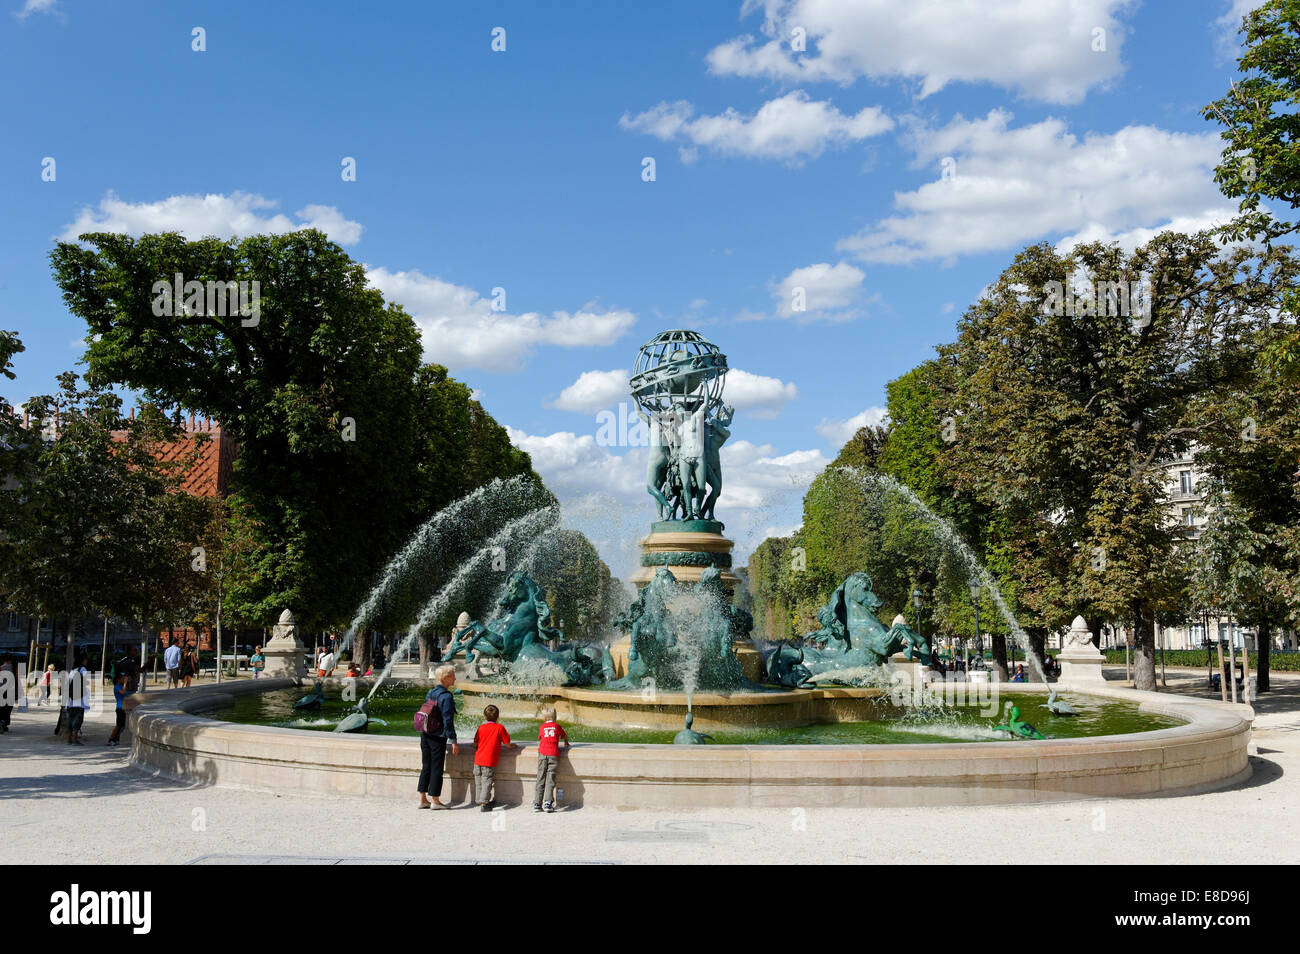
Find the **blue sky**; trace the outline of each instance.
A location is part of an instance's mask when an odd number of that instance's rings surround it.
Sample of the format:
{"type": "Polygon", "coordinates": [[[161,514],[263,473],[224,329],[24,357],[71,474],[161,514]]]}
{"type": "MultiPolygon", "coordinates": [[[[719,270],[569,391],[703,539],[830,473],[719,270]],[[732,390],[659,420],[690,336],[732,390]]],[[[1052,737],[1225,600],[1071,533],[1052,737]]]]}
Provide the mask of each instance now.
{"type": "Polygon", "coordinates": [[[372,281],[414,315],[425,333],[426,357],[449,365],[525,450],[620,575],[628,572],[633,543],[654,513],[641,485],[644,451],[597,443],[597,413],[622,401],[621,378],[641,343],[667,327],[697,328],[730,356],[728,395],[737,405],[718,512],[744,553],[770,532],[795,526],[802,489],[861,421],[878,419],[886,385],[954,336],[958,316],[1026,243],[1107,237],[1131,245],[1163,227],[1209,225],[1229,212],[1210,175],[1221,145],[1199,108],[1221,94],[1234,70],[1233,26],[1250,0],[1037,0],[1029,2],[838,0],[545,4],[514,2],[387,3],[101,2],[82,0],[0,0],[0,80],[7,91],[0,161],[0,326],[18,330],[27,346],[2,394],[14,404],[52,388],[54,375],[76,364],[85,328],[64,309],[46,260],[53,242],[85,230],[184,231],[193,238],[318,225],[371,270],[372,281]],[[356,182],[341,179],[343,157],[356,159],[356,182]],[[808,310],[791,311],[793,288],[803,288],[808,310]],[[505,289],[505,311],[491,311],[493,288],[505,289]],[[42,181],[44,158],[55,159],[55,181],[42,181]],[[655,181],[643,180],[643,158],[655,159],[655,181]],[[205,51],[192,50],[194,27],[204,29],[205,51]],[[505,51],[491,49],[496,27],[505,29],[505,51]]]}

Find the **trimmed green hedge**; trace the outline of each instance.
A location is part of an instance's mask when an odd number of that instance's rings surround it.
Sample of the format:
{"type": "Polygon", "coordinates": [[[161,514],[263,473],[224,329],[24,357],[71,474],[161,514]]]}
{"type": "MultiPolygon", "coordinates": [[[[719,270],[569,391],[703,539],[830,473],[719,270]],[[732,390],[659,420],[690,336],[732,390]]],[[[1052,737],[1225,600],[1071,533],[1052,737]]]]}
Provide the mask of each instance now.
{"type": "MultiPolygon", "coordinates": [[[[1212,668],[1217,660],[1217,652],[1202,650],[1168,650],[1164,653],[1166,665],[1207,669],[1212,668]]],[[[1280,652],[1276,650],[1270,653],[1270,671],[1300,671],[1300,652],[1280,652]]],[[[1104,653],[1107,663],[1123,665],[1126,652],[1122,649],[1106,649],[1104,653]]],[[[1251,651],[1248,656],[1252,672],[1258,669],[1258,653],[1251,651]]],[[[1234,654],[1234,659],[1240,662],[1241,650],[1237,649],[1234,654]]],[[[1156,650],[1157,667],[1160,660],[1161,652],[1156,650]]]]}

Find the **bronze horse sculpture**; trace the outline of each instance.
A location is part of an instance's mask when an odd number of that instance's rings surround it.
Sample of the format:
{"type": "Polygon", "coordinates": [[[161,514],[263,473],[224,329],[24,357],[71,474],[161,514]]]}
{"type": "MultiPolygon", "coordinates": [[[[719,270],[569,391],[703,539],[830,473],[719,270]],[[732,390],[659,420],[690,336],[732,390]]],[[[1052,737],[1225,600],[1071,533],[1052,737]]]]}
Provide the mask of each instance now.
{"type": "Polygon", "coordinates": [[[467,663],[484,656],[496,657],[509,664],[524,660],[537,660],[558,666],[566,672],[566,685],[586,685],[604,680],[606,666],[588,656],[571,643],[561,644],[553,652],[547,644],[562,637],[561,631],[549,625],[550,611],[538,584],[522,571],[515,571],[509,576],[503,593],[497,604],[502,613],[486,624],[475,620],[455,634],[445,653],[447,659],[464,650],[467,663]]]}
{"type": "Polygon", "coordinates": [[[896,653],[902,652],[907,660],[918,660],[928,666],[931,660],[930,648],[925,640],[903,622],[897,620],[888,630],[874,614],[882,602],[874,592],[872,578],[864,572],[856,572],[849,575],[817,615],[822,627],[804,635],[797,646],[783,642],[767,653],[764,660],[765,676],[768,681],[790,688],[806,687],[818,682],[835,681],[836,672],[882,666],[896,653]]]}

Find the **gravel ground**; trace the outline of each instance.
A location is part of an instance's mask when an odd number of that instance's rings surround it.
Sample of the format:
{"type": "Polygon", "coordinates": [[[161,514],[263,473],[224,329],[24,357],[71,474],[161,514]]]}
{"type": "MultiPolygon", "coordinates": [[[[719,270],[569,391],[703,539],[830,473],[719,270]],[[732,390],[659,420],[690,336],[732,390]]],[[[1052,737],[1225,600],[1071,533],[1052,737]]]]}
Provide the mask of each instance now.
{"type": "MultiPolygon", "coordinates": [[[[417,812],[413,781],[410,802],[274,795],[155,779],[127,765],[127,747],[106,748],[112,713],[88,720],[87,745],[74,747],[51,739],[57,708],[14,712],[12,732],[0,737],[0,818],[8,859],[33,863],[95,862],[175,864],[513,862],[610,863],[752,863],[792,861],[958,863],[1300,863],[1300,841],[1290,837],[1300,799],[1300,677],[1274,675],[1274,690],[1257,703],[1252,779],[1233,788],[1194,796],[976,808],[741,809],[685,811],[588,809],[535,816],[528,805],[485,814],[475,809],[417,812]]],[[[1200,695],[1200,677],[1170,673],[1170,690],[1200,695]]]]}

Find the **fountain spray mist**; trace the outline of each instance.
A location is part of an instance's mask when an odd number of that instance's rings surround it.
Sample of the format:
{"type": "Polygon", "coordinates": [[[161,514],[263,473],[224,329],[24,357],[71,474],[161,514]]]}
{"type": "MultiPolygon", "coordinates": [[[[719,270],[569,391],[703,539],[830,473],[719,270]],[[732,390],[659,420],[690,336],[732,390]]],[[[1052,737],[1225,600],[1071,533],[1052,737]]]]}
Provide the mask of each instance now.
{"type": "Polygon", "coordinates": [[[455,575],[426,602],[405,637],[392,654],[368,695],[373,697],[390,673],[394,665],[423,629],[429,625],[447,606],[483,562],[518,537],[534,536],[552,528],[559,519],[558,507],[551,506],[537,509],[511,521],[492,537],[468,560],[462,564],[455,575]]]}
{"type": "Polygon", "coordinates": [[[420,563],[428,554],[441,548],[449,532],[463,532],[466,519],[482,508],[483,503],[494,503],[503,499],[513,500],[533,485],[532,477],[517,476],[507,479],[496,478],[444,507],[422,524],[403,548],[386,565],[379,579],[355,614],[335,653],[340,654],[349,647],[356,633],[374,614],[384,600],[420,563]]]}
{"type": "Polygon", "coordinates": [[[938,515],[907,485],[887,475],[864,471],[848,466],[835,468],[864,487],[870,486],[899,496],[936,531],[940,540],[960,558],[967,571],[968,580],[973,579],[979,582],[990,595],[997,609],[1016,641],[1024,651],[1036,675],[1045,685],[1047,681],[1041,660],[1033,650],[1027,635],[1009,609],[996,583],[952,524],[938,515]]]}

